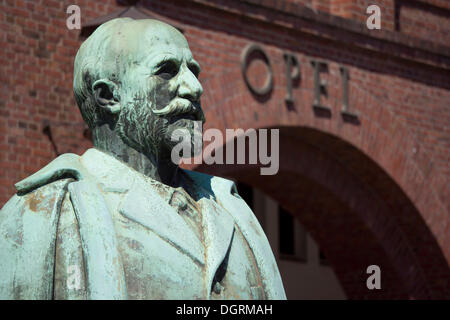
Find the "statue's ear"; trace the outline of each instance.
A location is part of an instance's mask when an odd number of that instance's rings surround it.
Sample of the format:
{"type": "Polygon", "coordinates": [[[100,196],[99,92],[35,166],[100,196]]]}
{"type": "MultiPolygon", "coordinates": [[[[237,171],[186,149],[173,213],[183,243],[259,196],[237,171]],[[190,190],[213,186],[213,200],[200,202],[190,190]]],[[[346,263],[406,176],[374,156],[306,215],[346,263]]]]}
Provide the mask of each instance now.
{"type": "Polygon", "coordinates": [[[107,79],[101,79],[94,82],[92,88],[97,106],[105,109],[112,114],[117,114],[120,110],[120,102],[117,93],[117,85],[113,82],[107,79]]]}

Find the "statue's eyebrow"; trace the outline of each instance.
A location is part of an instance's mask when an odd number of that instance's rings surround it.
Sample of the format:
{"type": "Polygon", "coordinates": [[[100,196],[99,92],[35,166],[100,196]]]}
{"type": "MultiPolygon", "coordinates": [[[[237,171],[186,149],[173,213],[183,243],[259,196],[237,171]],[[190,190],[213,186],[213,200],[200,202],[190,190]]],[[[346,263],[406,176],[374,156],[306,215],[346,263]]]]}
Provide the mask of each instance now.
{"type": "Polygon", "coordinates": [[[189,69],[198,75],[201,71],[201,68],[197,61],[193,60],[190,60],[188,64],[189,69]]]}
{"type": "Polygon", "coordinates": [[[175,56],[169,55],[164,55],[160,60],[155,66],[157,68],[161,67],[164,64],[168,62],[171,62],[178,66],[180,63],[180,62],[175,56]]]}
{"type": "Polygon", "coordinates": [[[144,63],[151,68],[157,68],[161,67],[164,63],[166,63],[170,61],[174,63],[178,66],[180,62],[179,61],[173,54],[169,53],[160,53],[155,56],[151,56],[146,58],[144,63]]]}

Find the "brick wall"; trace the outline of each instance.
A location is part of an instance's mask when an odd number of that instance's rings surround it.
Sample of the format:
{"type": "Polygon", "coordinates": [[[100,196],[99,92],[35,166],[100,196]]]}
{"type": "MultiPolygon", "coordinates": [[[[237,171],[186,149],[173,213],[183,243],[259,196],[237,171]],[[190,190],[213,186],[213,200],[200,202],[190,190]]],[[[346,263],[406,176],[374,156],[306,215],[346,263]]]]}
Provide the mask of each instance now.
{"type": "MultiPolygon", "coordinates": [[[[282,127],[280,175],[265,178],[258,175],[253,167],[201,167],[200,170],[241,179],[265,191],[280,202],[306,225],[325,252],[350,298],[422,298],[445,297],[450,291],[448,264],[450,257],[449,189],[450,103],[450,57],[446,29],[449,24],[446,1],[422,1],[428,9],[418,14],[401,7],[400,30],[395,31],[395,4],[393,0],[370,1],[382,8],[382,30],[368,31],[365,27],[367,1],[326,0],[272,1],[169,0],[165,1],[145,1],[145,9],[181,24],[194,55],[202,67],[201,81],[205,92],[202,102],[207,119],[207,127],[228,128],[282,127]],[[268,54],[274,72],[274,89],[266,98],[252,95],[243,81],[240,66],[242,50],[251,43],[259,43],[268,54]],[[328,97],[322,97],[322,102],[331,108],[328,116],[317,114],[312,107],[314,87],[311,59],[319,59],[328,63],[328,71],[320,75],[328,81],[328,97]],[[286,86],[284,52],[295,53],[300,63],[301,78],[294,86],[294,105],[285,105],[286,86]],[[380,262],[387,275],[383,292],[368,292],[365,286],[364,266],[371,261],[370,257],[380,262]],[[340,114],[342,106],[342,85],[339,70],[343,66],[348,68],[350,76],[350,107],[359,114],[357,123],[345,121],[340,114]],[[430,12],[441,20],[430,19],[422,26],[419,21],[430,12]]],[[[73,60],[81,41],[78,30],[67,30],[65,23],[67,6],[74,3],[81,7],[83,23],[121,8],[113,0],[97,1],[5,1],[0,1],[0,133],[0,206],[14,193],[13,184],[37,170],[61,153],[72,152],[79,154],[91,146],[89,134],[81,118],[72,93],[73,60]]],[[[260,85],[266,67],[256,60],[248,71],[254,86],[260,85]]]]}
{"type": "Polygon", "coordinates": [[[427,3],[417,1],[415,2],[405,2],[398,8],[398,30],[402,33],[425,39],[431,39],[444,45],[448,45],[450,42],[450,8],[445,9],[440,7],[431,5],[427,3]]]}

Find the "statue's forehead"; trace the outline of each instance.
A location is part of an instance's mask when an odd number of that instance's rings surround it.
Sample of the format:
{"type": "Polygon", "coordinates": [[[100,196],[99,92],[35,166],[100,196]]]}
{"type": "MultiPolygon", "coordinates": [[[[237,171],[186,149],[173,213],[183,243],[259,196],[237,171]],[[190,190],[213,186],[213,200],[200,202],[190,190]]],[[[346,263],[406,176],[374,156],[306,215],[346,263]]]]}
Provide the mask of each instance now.
{"type": "Polygon", "coordinates": [[[143,41],[139,44],[139,47],[136,53],[136,57],[141,61],[151,62],[155,60],[159,60],[165,57],[171,57],[175,58],[179,60],[184,60],[188,61],[192,59],[192,53],[187,45],[181,45],[178,43],[169,41],[169,42],[157,40],[147,42],[143,41]]]}
{"type": "Polygon", "coordinates": [[[126,44],[129,50],[134,54],[137,59],[142,61],[144,59],[148,61],[161,55],[170,55],[175,57],[180,60],[184,59],[189,60],[193,58],[187,42],[183,35],[174,28],[164,24],[156,22],[157,23],[143,23],[137,24],[128,31],[126,44]]]}

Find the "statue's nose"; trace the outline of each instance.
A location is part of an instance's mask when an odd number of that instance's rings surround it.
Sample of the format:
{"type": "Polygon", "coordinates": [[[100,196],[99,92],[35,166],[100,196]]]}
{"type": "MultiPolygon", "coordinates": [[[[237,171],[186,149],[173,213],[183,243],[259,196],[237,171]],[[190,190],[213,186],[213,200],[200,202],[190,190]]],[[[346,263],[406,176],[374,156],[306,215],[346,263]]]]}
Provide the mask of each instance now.
{"type": "Polygon", "coordinates": [[[187,68],[185,68],[180,76],[180,82],[178,90],[178,96],[187,99],[194,102],[199,100],[203,92],[203,88],[195,75],[187,68]]]}

